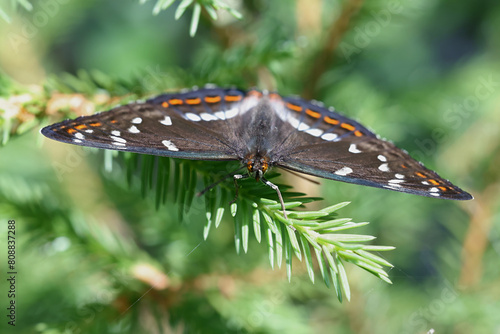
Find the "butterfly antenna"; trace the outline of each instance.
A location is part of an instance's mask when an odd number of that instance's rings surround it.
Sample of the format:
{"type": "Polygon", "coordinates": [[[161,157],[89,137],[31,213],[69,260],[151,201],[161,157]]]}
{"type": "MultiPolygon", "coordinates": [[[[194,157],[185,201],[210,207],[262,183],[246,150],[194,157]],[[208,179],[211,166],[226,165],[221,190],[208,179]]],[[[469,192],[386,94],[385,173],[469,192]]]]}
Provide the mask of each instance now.
{"type": "Polygon", "coordinates": [[[248,178],[250,176],[247,174],[242,174],[244,175],[239,174],[238,175],[234,175],[233,177],[235,189],[235,195],[234,199],[229,202],[230,205],[236,202],[239,192],[239,186],[237,181],[239,180],[248,178]]]}

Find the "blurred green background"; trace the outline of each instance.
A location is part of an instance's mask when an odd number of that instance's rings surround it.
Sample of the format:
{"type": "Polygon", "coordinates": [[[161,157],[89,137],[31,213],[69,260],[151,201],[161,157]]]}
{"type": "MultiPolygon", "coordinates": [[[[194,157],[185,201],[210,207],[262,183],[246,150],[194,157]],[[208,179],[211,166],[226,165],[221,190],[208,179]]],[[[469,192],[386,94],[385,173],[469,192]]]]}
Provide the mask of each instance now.
{"type": "Polygon", "coordinates": [[[45,0],[31,2],[31,11],[13,1],[0,4],[0,117],[3,145],[0,149],[0,238],[2,333],[432,333],[500,333],[500,213],[499,209],[500,145],[500,2],[494,1],[413,1],[347,0],[247,1],[227,0],[228,5],[242,14],[241,21],[221,10],[215,22],[203,9],[196,36],[190,37],[192,5],[178,21],[173,18],[179,2],[153,16],[155,2],[121,1],[45,0]],[[203,241],[204,203],[197,199],[181,223],[174,202],[155,210],[153,195],[142,198],[137,184],[128,188],[124,165],[114,159],[112,172],[105,171],[105,154],[49,141],[39,134],[39,128],[52,122],[108,108],[124,97],[131,99],[208,83],[245,88],[255,86],[323,101],[366,125],[475,196],[475,200],[459,203],[322,180],[320,187],[286,174],[282,177],[298,191],[325,198],[320,207],[350,200],[352,204],[341,210],[341,216],[372,222],[359,232],[377,236],[373,244],[397,246],[395,251],[380,254],[396,266],[389,271],[392,286],[351,265],[346,265],[353,295],[350,302],[339,303],[333,290],[326,288],[319,277],[313,286],[300,262],[295,264],[293,280],[288,284],[284,268],[270,269],[266,245],[251,241],[248,254],[235,254],[232,219],[227,219],[203,241]],[[16,219],[17,265],[17,327],[7,326],[7,219],[16,219]]]}

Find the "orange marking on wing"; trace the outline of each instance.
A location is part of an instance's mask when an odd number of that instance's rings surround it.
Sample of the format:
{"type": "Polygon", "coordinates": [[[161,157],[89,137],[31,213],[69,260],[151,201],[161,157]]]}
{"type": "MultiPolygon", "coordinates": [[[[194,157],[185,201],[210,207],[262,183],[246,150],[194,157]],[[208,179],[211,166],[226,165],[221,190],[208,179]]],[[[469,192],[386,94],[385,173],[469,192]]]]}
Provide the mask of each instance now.
{"type": "Polygon", "coordinates": [[[354,129],[356,128],[352,125],[347,123],[343,123],[342,122],[341,127],[350,131],[356,130],[354,129]]]}
{"type": "Polygon", "coordinates": [[[77,132],[74,128],[70,128],[66,130],[68,134],[75,134],[73,133],[77,132]]]}
{"type": "Polygon", "coordinates": [[[164,102],[163,101],[161,105],[163,106],[161,107],[168,108],[169,107],[169,103],[165,101],[164,102]]]}
{"type": "Polygon", "coordinates": [[[426,178],[428,177],[423,174],[419,172],[416,172],[415,174],[420,177],[422,178],[426,178]]]}
{"type": "Polygon", "coordinates": [[[225,101],[231,102],[235,102],[240,101],[242,97],[239,95],[226,95],[225,97],[225,101]]]}
{"type": "Polygon", "coordinates": [[[443,186],[441,186],[437,187],[443,191],[447,191],[447,188],[443,186]]]}
{"type": "Polygon", "coordinates": [[[102,125],[103,124],[99,122],[96,122],[88,124],[93,127],[98,127],[102,125]]]}
{"type": "Polygon", "coordinates": [[[269,93],[269,98],[272,99],[280,99],[280,95],[275,93],[271,93],[270,95],[269,93]]]}
{"type": "Polygon", "coordinates": [[[288,108],[295,111],[300,112],[302,111],[302,107],[300,107],[300,106],[289,103],[287,103],[286,106],[288,108]]]}
{"type": "Polygon", "coordinates": [[[408,167],[404,164],[401,164],[402,169],[403,168],[407,168],[408,167]]]}
{"type": "Polygon", "coordinates": [[[434,185],[439,185],[439,182],[435,181],[437,180],[431,179],[428,181],[434,185]]]}
{"type": "Polygon", "coordinates": [[[252,96],[261,97],[262,95],[262,93],[258,91],[254,90],[252,90],[248,92],[248,95],[252,96]]]}
{"type": "Polygon", "coordinates": [[[325,116],[324,119],[325,122],[330,124],[335,125],[339,124],[339,121],[335,119],[328,117],[330,116],[325,116]]]}
{"type": "Polygon", "coordinates": [[[358,130],[357,130],[354,132],[355,136],[359,137],[363,136],[362,132],[361,132],[358,130]]]}
{"type": "Polygon", "coordinates": [[[312,111],[314,110],[306,109],[306,114],[307,114],[314,118],[318,118],[317,119],[321,117],[321,114],[318,112],[312,111]]]}
{"type": "Polygon", "coordinates": [[[113,124],[117,122],[117,120],[113,119],[115,120],[111,120],[111,124],[112,122],[113,124]]]}
{"type": "Polygon", "coordinates": [[[79,130],[86,129],[87,127],[87,125],[83,124],[78,124],[80,125],[76,125],[75,128],[79,130]]]}
{"type": "Polygon", "coordinates": [[[204,98],[205,102],[210,103],[217,103],[221,101],[221,97],[220,96],[216,96],[210,97],[211,96],[207,96],[204,98]]]}
{"type": "Polygon", "coordinates": [[[171,105],[182,105],[184,103],[183,100],[179,99],[170,99],[169,102],[171,105]]]}
{"type": "Polygon", "coordinates": [[[186,103],[192,105],[196,105],[201,103],[201,99],[199,98],[195,98],[191,99],[186,99],[186,103]]]}

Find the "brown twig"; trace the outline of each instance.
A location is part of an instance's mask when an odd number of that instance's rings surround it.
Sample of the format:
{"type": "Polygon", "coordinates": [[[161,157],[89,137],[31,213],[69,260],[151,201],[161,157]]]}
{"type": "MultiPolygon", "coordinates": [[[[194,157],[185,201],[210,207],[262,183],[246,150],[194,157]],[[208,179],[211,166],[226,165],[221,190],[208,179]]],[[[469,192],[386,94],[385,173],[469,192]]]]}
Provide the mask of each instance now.
{"type": "Polygon", "coordinates": [[[339,44],[343,35],[347,30],[352,16],[357,13],[363,4],[363,0],[348,0],[344,5],[341,15],[330,27],[326,35],[326,39],[322,49],[320,50],[309,76],[305,82],[307,83],[304,89],[302,96],[307,99],[312,99],[318,82],[326,68],[331,64],[333,52],[339,44]]]}
{"type": "Polygon", "coordinates": [[[481,279],[483,272],[483,257],[489,242],[489,236],[493,221],[493,216],[494,206],[498,201],[498,195],[500,186],[497,182],[490,186],[478,196],[474,200],[475,206],[468,206],[471,219],[469,227],[463,244],[462,255],[462,266],[458,285],[462,288],[468,288],[477,284],[481,279]]]}

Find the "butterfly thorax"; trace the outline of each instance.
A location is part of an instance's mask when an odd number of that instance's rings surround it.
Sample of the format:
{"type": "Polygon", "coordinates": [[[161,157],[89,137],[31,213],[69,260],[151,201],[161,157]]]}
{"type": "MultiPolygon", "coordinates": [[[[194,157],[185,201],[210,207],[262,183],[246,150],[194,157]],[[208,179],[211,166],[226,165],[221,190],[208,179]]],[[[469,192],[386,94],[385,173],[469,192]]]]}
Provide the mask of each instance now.
{"type": "Polygon", "coordinates": [[[240,134],[240,160],[247,168],[248,174],[257,180],[261,178],[269,168],[273,166],[280,158],[280,151],[283,133],[290,131],[289,127],[276,113],[266,97],[257,104],[242,115],[238,131],[240,134]]]}
{"type": "Polygon", "coordinates": [[[239,137],[239,156],[243,164],[247,166],[249,174],[258,179],[262,175],[272,166],[281,159],[281,155],[284,148],[282,144],[284,135],[292,130],[289,125],[280,118],[275,112],[267,99],[263,99],[255,106],[244,113],[241,118],[238,129],[239,137]]]}

